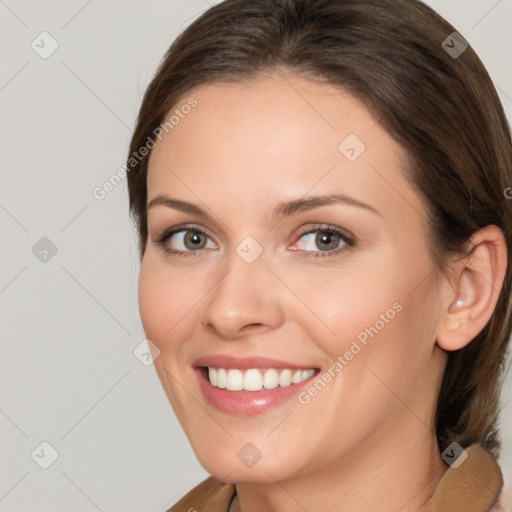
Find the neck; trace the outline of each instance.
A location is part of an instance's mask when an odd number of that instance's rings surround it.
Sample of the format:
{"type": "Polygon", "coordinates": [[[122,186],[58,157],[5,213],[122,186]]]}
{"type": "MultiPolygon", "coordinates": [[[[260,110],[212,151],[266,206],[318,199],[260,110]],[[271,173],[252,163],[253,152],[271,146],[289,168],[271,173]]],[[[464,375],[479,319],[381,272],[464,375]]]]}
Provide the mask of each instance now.
{"type": "Polygon", "coordinates": [[[344,456],[343,460],[324,467],[318,471],[302,474],[292,479],[260,483],[242,483],[236,485],[237,495],[234,509],[238,508],[242,512],[255,512],[263,510],[270,512],[294,512],[306,510],[319,510],[344,511],[348,510],[390,512],[418,512],[433,493],[437,484],[448,467],[441,458],[435,436],[425,429],[417,439],[409,437],[387,443],[380,442],[377,446],[366,445],[362,450],[360,446],[344,456]]]}

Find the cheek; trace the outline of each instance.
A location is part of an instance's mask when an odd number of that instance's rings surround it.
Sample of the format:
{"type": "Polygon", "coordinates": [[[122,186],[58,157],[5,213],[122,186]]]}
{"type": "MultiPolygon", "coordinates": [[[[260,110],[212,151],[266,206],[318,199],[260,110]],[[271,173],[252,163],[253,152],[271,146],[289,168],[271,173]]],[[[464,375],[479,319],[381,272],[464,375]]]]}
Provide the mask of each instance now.
{"type": "Polygon", "coordinates": [[[140,316],[146,336],[158,346],[163,331],[166,318],[162,313],[167,306],[167,300],[163,292],[162,287],[151,268],[144,258],[139,275],[138,295],[140,316]]]}
{"type": "MultiPolygon", "coordinates": [[[[409,264],[410,256],[400,259],[400,252],[387,248],[369,258],[360,257],[345,265],[342,271],[333,269],[302,277],[295,282],[297,295],[304,298],[304,302],[309,310],[302,318],[303,327],[309,332],[315,332],[315,339],[333,360],[346,354],[351,366],[358,360],[361,366],[367,366],[371,363],[394,371],[407,359],[409,369],[413,371],[415,359],[419,365],[422,359],[427,357],[431,349],[435,319],[429,306],[435,298],[435,288],[428,276],[432,269],[427,259],[416,257],[414,266],[409,264]]],[[[405,375],[402,367],[401,376],[405,375]]]]}
{"type": "Polygon", "coordinates": [[[303,325],[308,325],[308,333],[312,328],[316,332],[315,339],[323,339],[330,356],[336,357],[349,348],[351,341],[359,336],[360,341],[364,342],[366,329],[377,323],[377,328],[381,331],[384,325],[383,321],[395,318],[397,306],[393,307],[396,302],[400,302],[400,284],[393,280],[393,271],[390,266],[380,263],[387,260],[377,258],[367,261],[361,257],[343,263],[339,268],[322,268],[303,273],[300,277],[295,276],[294,291],[308,309],[302,308],[305,314],[301,314],[303,325]],[[385,318],[381,319],[382,314],[385,318]]]}
{"type": "Polygon", "coordinates": [[[176,339],[180,333],[187,325],[187,316],[192,315],[191,304],[197,295],[191,287],[183,286],[178,279],[172,275],[163,267],[145,257],[142,263],[139,276],[138,295],[140,316],[146,336],[162,350],[166,350],[175,345],[172,341],[176,339]]]}

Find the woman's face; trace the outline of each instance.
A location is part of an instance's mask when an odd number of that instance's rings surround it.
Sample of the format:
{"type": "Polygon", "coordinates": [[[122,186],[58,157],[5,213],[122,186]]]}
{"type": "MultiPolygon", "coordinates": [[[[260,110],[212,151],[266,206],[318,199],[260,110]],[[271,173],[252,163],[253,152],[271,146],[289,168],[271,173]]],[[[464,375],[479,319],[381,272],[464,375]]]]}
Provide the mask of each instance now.
{"type": "Polygon", "coordinates": [[[427,217],[421,200],[402,175],[403,155],[395,142],[359,101],[340,89],[291,75],[275,74],[244,84],[217,83],[196,88],[175,109],[190,101],[194,108],[181,109],[179,119],[157,144],[150,158],[148,178],[148,204],[159,197],[148,210],[149,238],[142,263],[139,285],[140,311],[145,333],[161,352],[154,362],[159,378],[200,462],[208,472],[227,482],[281,480],[337,467],[347,468],[365,452],[382,458],[411,440],[429,437],[438,386],[445,363],[444,353],[434,344],[440,319],[439,290],[427,244],[427,217]],[[233,389],[221,389],[208,383],[205,366],[221,368],[212,379],[233,389]],[[154,243],[172,228],[177,231],[160,244],[154,243]],[[238,390],[241,385],[263,390],[238,390]]]}

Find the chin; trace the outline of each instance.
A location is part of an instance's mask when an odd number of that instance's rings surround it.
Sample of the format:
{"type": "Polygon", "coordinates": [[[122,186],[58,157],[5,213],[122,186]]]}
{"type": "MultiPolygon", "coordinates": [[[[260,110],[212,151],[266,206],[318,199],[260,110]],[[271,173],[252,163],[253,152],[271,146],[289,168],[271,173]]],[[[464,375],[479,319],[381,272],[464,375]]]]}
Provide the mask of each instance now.
{"type": "Polygon", "coordinates": [[[292,473],[290,466],[290,461],[287,457],[269,458],[266,461],[264,456],[251,466],[245,466],[244,462],[240,461],[237,455],[221,458],[215,454],[209,452],[208,457],[198,457],[199,462],[206,471],[218,480],[228,484],[253,483],[275,483],[276,480],[283,481],[296,476],[298,465],[293,466],[297,469],[292,473]]]}

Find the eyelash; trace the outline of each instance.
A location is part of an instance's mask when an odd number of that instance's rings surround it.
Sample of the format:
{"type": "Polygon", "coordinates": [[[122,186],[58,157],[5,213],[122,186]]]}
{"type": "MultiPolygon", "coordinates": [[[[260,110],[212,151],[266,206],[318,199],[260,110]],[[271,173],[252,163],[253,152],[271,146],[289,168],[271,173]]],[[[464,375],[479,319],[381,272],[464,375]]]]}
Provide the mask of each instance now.
{"type": "MultiPolygon", "coordinates": [[[[306,235],[317,232],[322,232],[339,236],[341,240],[346,246],[329,251],[302,251],[298,250],[296,251],[305,253],[306,257],[330,257],[338,255],[342,252],[356,246],[356,238],[348,232],[344,230],[331,225],[321,225],[321,226],[299,233],[296,240],[299,240],[306,235]]],[[[156,246],[163,250],[167,255],[176,255],[181,257],[196,256],[201,252],[201,249],[193,251],[180,251],[167,248],[163,245],[175,234],[185,231],[201,234],[209,238],[206,232],[196,226],[190,225],[181,225],[163,231],[153,242],[156,246]]]]}

